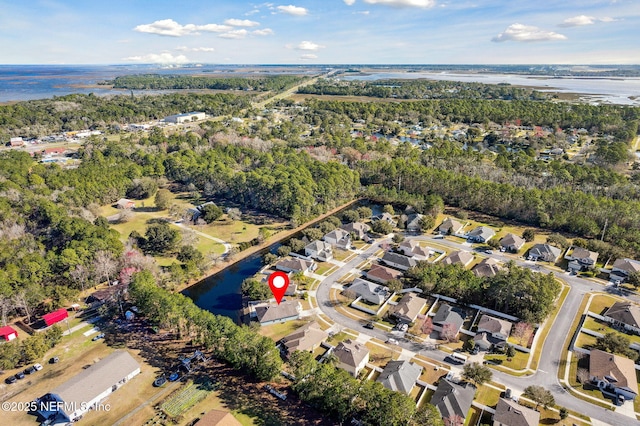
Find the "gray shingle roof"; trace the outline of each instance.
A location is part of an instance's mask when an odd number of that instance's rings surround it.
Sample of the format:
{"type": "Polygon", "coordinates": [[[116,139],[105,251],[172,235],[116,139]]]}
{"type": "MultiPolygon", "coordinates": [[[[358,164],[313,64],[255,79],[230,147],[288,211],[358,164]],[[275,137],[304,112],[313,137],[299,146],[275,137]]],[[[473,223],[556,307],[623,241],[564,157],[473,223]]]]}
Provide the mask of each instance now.
{"type": "Polygon", "coordinates": [[[409,394],[422,372],[423,368],[416,364],[406,361],[390,361],[385,367],[383,371],[378,378],[377,381],[383,384],[387,388],[391,390],[409,394]]]}
{"type": "Polygon", "coordinates": [[[476,388],[468,384],[462,385],[450,382],[445,379],[441,379],[437,388],[431,399],[431,404],[435,405],[443,418],[447,418],[456,415],[465,418],[471,406],[475,394],[476,388]]]}

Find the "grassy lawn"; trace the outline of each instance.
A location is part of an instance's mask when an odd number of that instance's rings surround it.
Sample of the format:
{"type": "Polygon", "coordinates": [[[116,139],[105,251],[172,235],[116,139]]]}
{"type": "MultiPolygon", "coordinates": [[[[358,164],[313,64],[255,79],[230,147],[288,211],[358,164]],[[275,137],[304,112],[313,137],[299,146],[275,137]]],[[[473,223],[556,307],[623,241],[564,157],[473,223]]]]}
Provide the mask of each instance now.
{"type": "Polygon", "coordinates": [[[420,361],[420,360],[415,358],[410,361],[423,366],[423,370],[420,379],[425,382],[433,385],[437,384],[441,377],[445,376],[449,371],[446,369],[432,366],[420,361]]]}
{"type": "Polygon", "coordinates": [[[472,406],[465,418],[464,426],[472,426],[477,425],[480,419],[481,414],[481,410],[478,408],[472,406]]]}
{"type": "Polygon", "coordinates": [[[331,336],[327,339],[327,343],[328,343],[335,346],[339,343],[348,339],[351,337],[346,333],[341,331],[331,336]]]}
{"type": "Polygon", "coordinates": [[[485,356],[485,360],[490,361],[500,366],[517,370],[521,370],[526,368],[529,357],[529,354],[516,350],[516,353],[514,357],[508,359],[506,355],[493,354],[489,354],[485,356]]]}
{"type": "Polygon", "coordinates": [[[318,262],[318,266],[315,272],[315,273],[319,275],[323,275],[335,266],[333,264],[326,262],[318,262]]]}
{"type": "Polygon", "coordinates": [[[307,321],[297,320],[292,321],[286,321],[288,322],[274,324],[267,326],[260,327],[259,332],[262,335],[268,337],[277,342],[279,340],[283,337],[289,334],[295,330],[301,327],[307,323],[307,321]]]}
{"type": "Polygon", "coordinates": [[[370,363],[380,367],[384,367],[389,361],[397,359],[399,355],[399,353],[395,351],[390,347],[382,347],[376,344],[370,343],[372,342],[368,342],[364,345],[370,350],[369,359],[370,357],[370,363]]]}
{"type": "Polygon", "coordinates": [[[333,252],[333,256],[335,260],[339,261],[343,261],[355,253],[345,250],[339,249],[335,249],[333,252]]]}
{"type": "Polygon", "coordinates": [[[501,394],[501,391],[492,387],[484,385],[481,385],[478,389],[477,394],[476,392],[475,400],[481,404],[491,407],[495,407],[497,404],[501,394]]]}
{"type": "Polygon", "coordinates": [[[591,302],[588,308],[589,311],[598,314],[603,314],[604,310],[612,306],[616,302],[621,301],[621,299],[606,295],[598,294],[592,298],[591,302]]]}
{"type": "Polygon", "coordinates": [[[575,346],[586,349],[590,349],[596,342],[596,337],[581,332],[576,340],[575,345],[575,346]]]}

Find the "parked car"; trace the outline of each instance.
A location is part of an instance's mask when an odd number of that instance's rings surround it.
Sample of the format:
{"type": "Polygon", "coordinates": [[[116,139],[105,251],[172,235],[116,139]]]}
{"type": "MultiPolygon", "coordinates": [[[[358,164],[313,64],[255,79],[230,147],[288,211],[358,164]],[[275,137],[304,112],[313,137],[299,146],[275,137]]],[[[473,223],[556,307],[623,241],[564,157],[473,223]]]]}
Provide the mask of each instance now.
{"type": "Polygon", "coordinates": [[[96,341],[105,337],[105,334],[103,333],[101,333],[97,335],[92,338],[92,341],[96,341]]]}
{"type": "Polygon", "coordinates": [[[24,371],[25,374],[32,374],[36,372],[36,368],[33,366],[28,366],[24,371]]]}
{"type": "Polygon", "coordinates": [[[171,373],[168,379],[169,381],[173,382],[178,380],[180,376],[179,377],[179,373],[176,372],[172,372],[174,373],[171,373]]]}
{"type": "Polygon", "coordinates": [[[15,374],[15,378],[18,379],[23,379],[25,378],[25,374],[23,372],[19,372],[15,374]]]}
{"type": "Polygon", "coordinates": [[[392,338],[389,338],[385,343],[391,344],[398,345],[399,343],[396,339],[392,338]]]}
{"type": "Polygon", "coordinates": [[[163,386],[166,382],[167,380],[165,376],[164,375],[159,377],[154,381],[153,385],[156,387],[160,387],[163,386]]]}
{"type": "Polygon", "coordinates": [[[509,388],[507,388],[505,392],[504,398],[505,397],[507,399],[511,399],[512,395],[512,390],[509,388]]]}
{"type": "Polygon", "coordinates": [[[33,366],[36,371],[40,371],[44,368],[43,367],[41,364],[37,363],[33,365],[33,366]]]}
{"type": "Polygon", "coordinates": [[[16,376],[10,376],[6,378],[5,381],[6,384],[12,384],[17,382],[17,380],[16,376]]]}
{"type": "Polygon", "coordinates": [[[55,356],[51,358],[50,357],[49,362],[50,364],[54,364],[59,362],[59,357],[57,356],[55,356]]]}
{"type": "Polygon", "coordinates": [[[374,322],[370,321],[371,322],[367,322],[363,327],[369,329],[374,329],[375,325],[374,327],[374,322]]]}

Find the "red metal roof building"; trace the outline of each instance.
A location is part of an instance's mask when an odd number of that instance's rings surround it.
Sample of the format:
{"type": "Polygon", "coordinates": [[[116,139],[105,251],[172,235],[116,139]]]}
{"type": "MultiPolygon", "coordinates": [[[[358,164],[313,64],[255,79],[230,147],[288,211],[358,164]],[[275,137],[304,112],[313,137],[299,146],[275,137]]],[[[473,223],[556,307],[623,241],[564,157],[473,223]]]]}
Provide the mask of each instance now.
{"type": "Polygon", "coordinates": [[[10,341],[17,338],[18,334],[16,330],[10,326],[3,326],[5,327],[0,327],[0,340],[4,339],[6,341],[10,341]]]}
{"type": "Polygon", "coordinates": [[[64,307],[53,312],[43,315],[43,319],[45,322],[46,326],[50,326],[54,324],[59,322],[68,317],[68,313],[66,309],[64,307]]]}

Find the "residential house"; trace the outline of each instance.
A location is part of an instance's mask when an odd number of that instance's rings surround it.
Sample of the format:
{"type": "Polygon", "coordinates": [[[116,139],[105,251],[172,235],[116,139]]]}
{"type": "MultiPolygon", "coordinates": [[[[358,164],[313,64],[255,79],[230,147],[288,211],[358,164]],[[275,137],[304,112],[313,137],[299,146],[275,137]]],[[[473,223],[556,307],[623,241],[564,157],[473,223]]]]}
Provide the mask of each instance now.
{"type": "Polygon", "coordinates": [[[463,267],[467,267],[474,259],[473,254],[467,251],[462,250],[460,251],[455,251],[449,254],[449,255],[442,259],[442,263],[446,265],[451,264],[459,264],[463,266],[463,267]]]}
{"type": "Polygon", "coordinates": [[[76,421],[97,404],[129,381],[140,372],[140,365],[126,350],[116,350],[108,356],[80,371],[79,373],[40,398],[39,410],[36,412],[43,423],[47,419],[49,425],[66,425],[76,421]]]}
{"type": "Polygon", "coordinates": [[[500,398],[495,410],[493,417],[493,426],[538,426],[540,421],[540,413],[537,411],[519,404],[514,401],[504,398],[500,398]]]}
{"type": "Polygon", "coordinates": [[[18,333],[13,327],[9,326],[2,326],[4,327],[0,327],[0,341],[4,340],[5,341],[11,341],[17,338],[18,337],[18,333]]]}
{"type": "Polygon", "coordinates": [[[131,209],[135,208],[135,202],[131,200],[123,198],[120,198],[116,203],[116,207],[119,209],[131,209]]]}
{"type": "Polygon", "coordinates": [[[451,218],[446,218],[438,228],[439,234],[450,235],[460,234],[464,228],[464,224],[461,223],[456,220],[451,218]]]}
{"type": "Polygon", "coordinates": [[[333,353],[338,360],[337,367],[343,369],[351,374],[352,376],[357,377],[359,373],[366,365],[369,360],[369,349],[362,344],[358,343],[348,339],[337,345],[333,351],[333,353]]]}
{"type": "Polygon", "coordinates": [[[241,426],[242,424],[228,411],[213,409],[208,412],[195,423],[194,426],[241,426]]]}
{"type": "Polygon", "coordinates": [[[381,265],[373,264],[370,269],[365,275],[368,280],[374,281],[385,285],[388,281],[395,279],[400,279],[403,274],[399,271],[395,269],[389,268],[381,265]]]}
{"type": "Polygon", "coordinates": [[[319,347],[322,342],[328,338],[328,333],[320,328],[317,322],[313,321],[303,326],[281,339],[280,343],[284,353],[288,356],[297,350],[302,351],[312,352],[319,347]]]}
{"type": "Polygon", "coordinates": [[[357,296],[370,303],[376,305],[381,305],[390,295],[389,289],[380,284],[367,281],[357,277],[349,287],[348,291],[352,292],[357,296]]]}
{"type": "Polygon", "coordinates": [[[342,249],[347,250],[351,248],[351,237],[350,233],[345,230],[338,228],[326,234],[323,238],[324,242],[325,242],[342,249]]]}
{"type": "Polygon", "coordinates": [[[401,251],[407,256],[414,258],[416,260],[427,260],[434,252],[427,247],[423,247],[419,245],[418,241],[414,240],[406,240],[400,244],[399,249],[401,251]]]}
{"type": "Polygon", "coordinates": [[[405,271],[417,265],[417,261],[414,259],[400,254],[387,251],[381,259],[381,261],[389,266],[405,271]]]}
{"type": "Polygon", "coordinates": [[[571,246],[568,250],[563,259],[569,260],[568,269],[571,271],[577,271],[594,268],[599,255],[599,253],[595,252],[579,247],[575,247],[571,246]]]}
{"type": "Polygon", "coordinates": [[[396,221],[390,213],[385,212],[380,215],[375,216],[372,218],[375,222],[376,221],[380,220],[385,221],[392,225],[394,228],[397,224],[398,223],[396,221]]]}
{"type": "Polygon", "coordinates": [[[477,329],[478,333],[486,332],[496,339],[502,340],[506,341],[510,334],[512,328],[512,324],[511,322],[493,317],[486,314],[483,314],[480,318],[477,329]]]}
{"type": "Polygon", "coordinates": [[[289,272],[296,273],[300,272],[304,273],[309,272],[313,272],[317,268],[317,264],[310,260],[306,260],[298,258],[286,258],[278,261],[275,265],[275,269],[285,272],[289,272]]]}
{"type": "Polygon", "coordinates": [[[617,259],[614,263],[610,275],[610,279],[613,280],[625,281],[631,273],[636,272],[640,272],[640,261],[625,258],[623,259],[617,259]]]}
{"type": "Polygon", "coordinates": [[[499,242],[501,247],[505,250],[511,252],[516,253],[523,247],[527,240],[511,233],[506,234],[499,242]]]}
{"type": "Polygon", "coordinates": [[[264,326],[288,321],[298,319],[302,310],[300,303],[296,300],[291,300],[289,301],[283,301],[279,304],[261,304],[255,306],[255,314],[261,326],[264,326]]]}
{"type": "Polygon", "coordinates": [[[398,322],[411,323],[415,321],[417,317],[425,306],[427,302],[426,299],[420,298],[416,293],[410,292],[406,292],[396,305],[389,308],[389,315],[395,318],[398,322]]]}
{"type": "Polygon", "coordinates": [[[381,383],[385,387],[390,390],[400,392],[408,395],[409,394],[422,373],[424,367],[408,361],[389,361],[378,378],[377,381],[381,383]]]}
{"type": "Polygon", "coordinates": [[[361,222],[354,222],[342,226],[341,228],[350,233],[355,239],[360,240],[366,241],[370,240],[368,233],[371,229],[370,226],[361,222]]]}
{"type": "Polygon", "coordinates": [[[630,302],[616,302],[609,308],[605,312],[603,316],[608,321],[618,326],[622,326],[627,330],[636,334],[640,335],[640,306],[630,302]]]}
{"type": "Polygon", "coordinates": [[[479,243],[485,243],[495,236],[496,232],[492,229],[488,227],[484,226],[480,226],[475,228],[471,231],[467,233],[467,239],[474,242],[479,243]]]}
{"type": "Polygon", "coordinates": [[[528,257],[529,260],[537,261],[541,260],[555,263],[561,254],[561,250],[559,248],[552,246],[548,244],[536,244],[529,250],[528,257]]]}
{"type": "Polygon", "coordinates": [[[461,309],[455,308],[450,305],[446,303],[442,303],[439,308],[432,320],[433,324],[442,328],[449,323],[452,331],[455,331],[455,335],[459,332],[464,322],[466,317],[466,313],[461,309]]]}
{"type": "Polygon", "coordinates": [[[494,339],[492,339],[489,333],[486,332],[476,333],[473,339],[474,341],[474,345],[481,350],[487,351],[491,349],[494,345],[494,339]]]}
{"type": "Polygon", "coordinates": [[[589,371],[590,380],[603,392],[608,394],[621,395],[627,400],[634,400],[638,394],[638,385],[634,361],[628,358],[596,349],[590,350],[589,371]]]}
{"type": "Polygon", "coordinates": [[[502,268],[499,262],[492,258],[486,258],[473,267],[472,271],[476,276],[481,277],[486,277],[488,278],[496,276],[502,268]]]}
{"type": "Polygon", "coordinates": [[[319,261],[327,261],[333,259],[332,247],[329,243],[322,241],[318,240],[312,242],[305,247],[305,255],[313,258],[319,261]]]}
{"type": "Polygon", "coordinates": [[[422,232],[423,229],[422,224],[423,215],[415,213],[416,214],[412,214],[408,215],[405,228],[409,232],[413,232],[417,233],[422,232]]]}
{"type": "Polygon", "coordinates": [[[440,380],[437,388],[431,399],[430,403],[435,406],[443,419],[453,418],[455,416],[465,419],[474,399],[476,388],[467,383],[461,384],[457,384],[449,381],[444,378],[440,380]]]}

